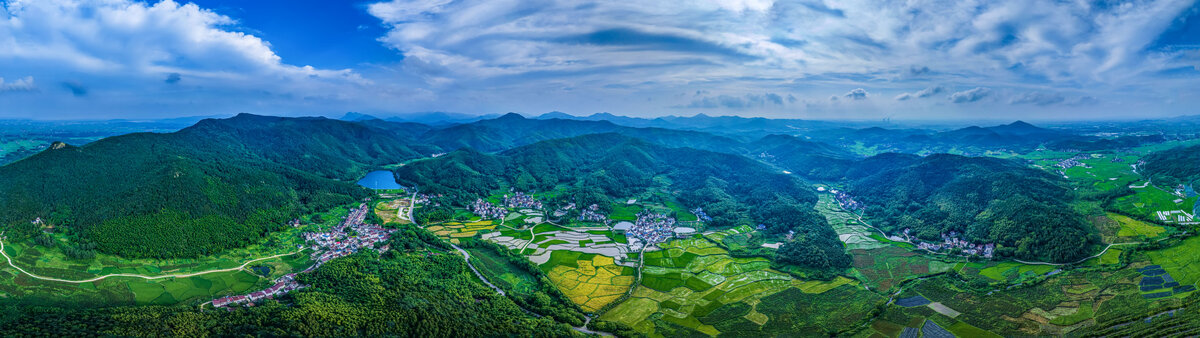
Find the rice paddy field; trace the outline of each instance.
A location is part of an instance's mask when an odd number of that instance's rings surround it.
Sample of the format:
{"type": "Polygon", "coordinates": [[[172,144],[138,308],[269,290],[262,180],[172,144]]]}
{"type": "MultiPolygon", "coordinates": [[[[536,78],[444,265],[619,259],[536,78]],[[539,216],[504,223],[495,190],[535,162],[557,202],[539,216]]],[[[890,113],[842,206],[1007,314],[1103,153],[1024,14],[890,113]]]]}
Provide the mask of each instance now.
{"type": "Polygon", "coordinates": [[[586,311],[596,311],[621,297],[633,284],[636,272],[633,268],[617,265],[612,257],[564,250],[551,252],[549,261],[541,265],[541,269],[545,272],[550,280],[573,302],[577,304],[586,311]]]}
{"type": "MultiPolygon", "coordinates": [[[[829,281],[802,281],[770,268],[770,262],[764,258],[735,258],[704,236],[659,244],[657,250],[646,252],[641,282],[630,298],[602,315],[600,319],[624,323],[651,336],[706,335],[730,334],[735,335],[766,335],[790,332],[816,332],[837,331],[865,316],[875,301],[882,302],[881,297],[865,290],[856,281],[842,277],[829,281]],[[837,312],[834,307],[843,308],[847,306],[855,308],[837,312]]],[[[710,234],[710,238],[721,239],[750,229],[744,227],[710,234]]]]}
{"type": "Polygon", "coordinates": [[[1152,185],[1142,188],[1132,188],[1134,195],[1126,196],[1117,199],[1114,204],[1122,214],[1130,215],[1145,220],[1153,220],[1158,223],[1171,224],[1178,223],[1179,212],[1185,212],[1189,214],[1194,210],[1197,197],[1184,198],[1152,185]],[[1167,218],[1160,218],[1157,212],[1177,212],[1167,218]]]}
{"type": "Polygon", "coordinates": [[[426,230],[454,244],[459,244],[461,238],[466,238],[473,237],[482,232],[483,233],[489,232],[495,230],[500,221],[490,220],[481,220],[483,221],[464,222],[452,221],[426,227],[426,230]]]}
{"type": "Polygon", "coordinates": [[[919,330],[929,320],[957,336],[984,336],[1065,335],[1114,330],[1127,326],[1133,328],[1153,320],[1165,320],[1176,317],[1174,311],[1193,296],[1196,283],[1200,281],[1200,256],[1189,254],[1200,248],[1200,238],[1193,237],[1164,249],[1135,252],[1127,266],[1116,265],[1122,253],[1133,248],[1117,248],[1085,265],[1109,267],[1066,270],[1036,283],[1023,285],[1005,284],[979,284],[970,276],[975,275],[998,281],[1012,281],[1044,274],[1047,270],[1057,268],[1006,262],[998,263],[962,263],[956,266],[957,274],[945,274],[907,284],[896,297],[896,301],[871,323],[869,331],[855,333],[860,336],[898,336],[907,330],[919,330]]]}

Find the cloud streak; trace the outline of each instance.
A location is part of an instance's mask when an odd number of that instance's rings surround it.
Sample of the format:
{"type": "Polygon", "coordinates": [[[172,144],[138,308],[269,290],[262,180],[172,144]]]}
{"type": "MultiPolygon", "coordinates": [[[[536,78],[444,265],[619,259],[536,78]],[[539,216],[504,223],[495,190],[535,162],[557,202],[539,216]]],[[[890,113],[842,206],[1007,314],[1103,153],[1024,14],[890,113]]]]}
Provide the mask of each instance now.
{"type": "Polygon", "coordinates": [[[991,96],[993,91],[990,88],[978,87],[972,89],[953,93],[948,97],[949,101],[955,103],[968,103],[977,102],[991,96]]]}
{"type": "Polygon", "coordinates": [[[11,82],[6,82],[4,78],[0,78],[0,93],[7,92],[28,92],[38,90],[31,75],[11,82]]]}

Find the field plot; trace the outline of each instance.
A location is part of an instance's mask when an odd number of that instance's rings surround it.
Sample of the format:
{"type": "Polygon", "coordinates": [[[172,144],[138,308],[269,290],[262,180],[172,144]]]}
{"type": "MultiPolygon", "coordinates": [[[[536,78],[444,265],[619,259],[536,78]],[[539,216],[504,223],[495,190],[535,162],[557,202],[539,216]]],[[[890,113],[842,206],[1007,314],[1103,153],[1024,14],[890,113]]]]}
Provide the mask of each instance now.
{"type": "Polygon", "coordinates": [[[853,266],[855,275],[866,282],[871,288],[885,291],[905,280],[933,273],[938,273],[948,271],[954,267],[954,263],[948,263],[906,249],[895,247],[884,247],[879,249],[861,250],[851,250],[850,253],[854,260],[853,266]]]}
{"type": "Polygon", "coordinates": [[[633,268],[616,265],[613,258],[607,256],[569,251],[555,251],[550,254],[550,261],[540,266],[549,278],[567,297],[587,311],[595,311],[619,298],[632,286],[636,272],[633,268]]]}
{"type": "Polygon", "coordinates": [[[531,294],[536,291],[538,286],[537,281],[534,276],[510,262],[504,258],[499,256],[492,250],[472,248],[467,249],[470,253],[474,264],[490,281],[499,287],[509,292],[525,295],[531,294]]]}
{"type": "Polygon", "coordinates": [[[1141,218],[1165,224],[1190,223],[1195,222],[1193,213],[1197,197],[1183,198],[1150,184],[1149,186],[1131,188],[1135,192],[1133,195],[1121,197],[1115,201],[1115,206],[1124,214],[1137,216],[1141,218]]]}
{"type": "Polygon", "coordinates": [[[1187,286],[1195,286],[1200,280],[1200,253],[1200,237],[1192,237],[1181,241],[1174,246],[1164,249],[1145,252],[1145,255],[1152,264],[1160,266],[1166,272],[1180,285],[1187,286]]]}
{"type": "Polygon", "coordinates": [[[815,209],[823,215],[824,215],[829,223],[838,234],[840,239],[845,245],[847,250],[867,250],[888,247],[888,244],[876,239],[879,235],[879,233],[860,223],[856,217],[840,208],[833,199],[833,194],[818,194],[819,199],[815,209]]]}
{"type": "Polygon", "coordinates": [[[1131,165],[1137,162],[1139,156],[1131,155],[1094,154],[1100,156],[1089,159],[1079,160],[1085,166],[1077,166],[1063,170],[1069,180],[1081,186],[1090,187],[1099,191],[1105,191],[1129,185],[1140,179],[1140,176],[1133,172],[1131,165]]]}
{"type": "Polygon", "coordinates": [[[1058,268],[1048,265],[1034,265],[1008,261],[1002,262],[988,261],[986,262],[971,262],[958,265],[956,268],[961,274],[968,276],[979,276],[986,277],[988,282],[1016,282],[1026,278],[1032,278],[1042,276],[1054,272],[1058,268]]]}
{"type": "MultiPolygon", "coordinates": [[[[770,269],[770,262],[762,258],[735,258],[706,238],[691,238],[671,241],[657,245],[659,250],[646,252],[642,283],[628,300],[602,315],[601,319],[622,322],[651,336],[708,335],[728,334],[741,335],[758,335],[782,333],[786,330],[801,330],[818,327],[835,331],[856,321],[855,311],[837,312],[834,307],[861,306],[866,308],[857,315],[864,315],[880,297],[857,286],[857,282],[840,277],[832,281],[802,281],[770,269]]],[[[750,229],[740,228],[705,235],[710,239],[720,240],[750,229]]]]}
{"type": "Polygon", "coordinates": [[[374,207],[374,211],[382,220],[384,224],[395,222],[401,224],[411,224],[412,222],[408,218],[410,206],[410,200],[406,198],[400,199],[384,200],[377,203],[374,207]]]}
{"type": "Polygon", "coordinates": [[[1101,323],[1116,324],[1113,320],[1129,320],[1129,315],[1158,313],[1181,304],[1179,298],[1191,294],[1200,271],[1193,262],[1200,259],[1182,253],[1200,244],[1200,240],[1185,242],[1167,249],[1147,252],[1126,268],[1114,271],[1068,271],[1031,286],[1006,287],[985,291],[970,282],[972,274],[1000,280],[1011,280],[1018,277],[1042,274],[1045,268],[1014,263],[960,263],[957,268],[969,277],[965,280],[950,274],[923,280],[902,292],[896,306],[888,308],[871,327],[876,333],[894,335],[906,328],[920,328],[923,320],[931,320],[952,333],[962,336],[981,336],[986,333],[980,327],[1004,336],[1041,335],[1065,335],[1101,323]]]}
{"type": "Polygon", "coordinates": [[[440,237],[454,244],[459,244],[459,238],[466,238],[473,237],[477,234],[482,232],[487,233],[497,228],[498,221],[490,220],[466,222],[446,222],[426,227],[425,229],[440,237]]]}
{"type": "MultiPolygon", "coordinates": [[[[198,304],[220,296],[243,292],[256,287],[264,287],[273,278],[305,268],[311,264],[309,256],[304,253],[255,262],[266,273],[262,276],[256,275],[247,270],[208,273],[189,277],[167,278],[149,280],[135,277],[111,277],[92,282],[72,283],[41,280],[22,273],[6,265],[0,272],[0,292],[12,296],[37,295],[42,297],[70,299],[75,302],[114,305],[155,305],[198,304]]],[[[177,260],[173,261],[141,260],[148,264],[137,264],[138,260],[127,260],[101,255],[91,261],[67,260],[58,250],[15,244],[5,244],[5,252],[13,258],[13,263],[32,273],[45,277],[80,280],[116,273],[140,274],[150,276],[196,272],[241,266],[242,262],[232,257],[208,258],[212,261],[194,260],[177,260]],[[152,262],[167,263],[167,265],[148,265],[152,262]]]]}
{"type": "Polygon", "coordinates": [[[1155,238],[1167,231],[1164,227],[1150,224],[1130,218],[1126,216],[1108,212],[1107,216],[1120,224],[1120,229],[1117,236],[1124,237],[1138,237],[1155,238]]]}

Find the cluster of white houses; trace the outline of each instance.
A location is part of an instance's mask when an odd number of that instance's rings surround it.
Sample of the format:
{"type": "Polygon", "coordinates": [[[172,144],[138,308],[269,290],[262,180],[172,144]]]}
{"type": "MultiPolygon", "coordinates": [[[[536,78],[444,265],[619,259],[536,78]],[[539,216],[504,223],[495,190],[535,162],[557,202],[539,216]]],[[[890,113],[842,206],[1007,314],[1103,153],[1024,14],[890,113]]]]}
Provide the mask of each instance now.
{"type": "Polygon", "coordinates": [[[518,191],[511,195],[503,195],[504,205],[509,208],[520,209],[533,209],[538,210],[543,208],[543,203],[529,195],[518,191]]]}
{"type": "MultiPolygon", "coordinates": [[[[328,232],[310,233],[303,234],[304,238],[311,243],[313,264],[299,273],[306,273],[333,259],[353,254],[365,248],[371,248],[386,241],[394,230],[383,228],[377,225],[363,223],[370,209],[364,204],[352,210],[347,218],[328,232]],[[353,234],[346,230],[353,230],[353,234]]],[[[283,276],[276,280],[274,285],[266,289],[247,294],[224,297],[213,300],[211,304],[216,307],[223,307],[238,304],[246,304],[251,305],[255,302],[284,294],[290,291],[306,287],[295,280],[296,273],[291,273],[283,276]]],[[[379,249],[384,252],[389,249],[386,245],[379,249]]]]}
{"type": "Polygon", "coordinates": [[[482,199],[477,198],[473,203],[468,206],[468,208],[473,214],[482,218],[483,219],[503,219],[508,213],[508,209],[491,203],[482,199]]]}
{"type": "Polygon", "coordinates": [[[995,250],[995,244],[991,243],[983,244],[979,244],[971,243],[965,240],[960,239],[957,232],[952,231],[947,234],[942,234],[943,241],[939,243],[922,242],[918,243],[918,248],[934,252],[946,251],[955,249],[959,249],[963,255],[972,255],[981,256],[987,258],[992,258],[995,250]]]}

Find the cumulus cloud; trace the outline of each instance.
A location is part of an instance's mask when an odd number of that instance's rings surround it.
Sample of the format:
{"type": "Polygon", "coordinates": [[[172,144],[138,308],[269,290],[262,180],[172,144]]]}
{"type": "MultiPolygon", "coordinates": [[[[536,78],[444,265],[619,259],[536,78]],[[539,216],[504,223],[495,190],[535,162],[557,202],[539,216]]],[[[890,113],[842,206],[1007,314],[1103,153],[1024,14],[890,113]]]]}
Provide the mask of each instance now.
{"type": "Polygon", "coordinates": [[[868,98],[868,92],[862,88],[856,88],[844,94],[843,93],[843,97],[851,100],[863,100],[868,98]]]}
{"type": "MultiPolygon", "coordinates": [[[[205,85],[210,92],[240,91],[242,97],[259,102],[265,97],[248,93],[266,92],[297,97],[317,97],[338,95],[369,83],[356,73],[345,69],[335,70],[287,64],[271,48],[269,43],[256,36],[236,30],[237,20],[190,3],[183,4],[170,0],[148,2],[132,0],[41,0],[37,1],[7,1],[0,8],[0,72],[25,71],[42,80],[60,84],[71,96],[101,99],[90,91],[87,84],[104,83],[103,91],[126,96],[122,104],[136,104],[140,101],[132,98],[144,95],[157,100],[171,99],[151,93],[164,82],[175,83],[184,77],[198,85],[205,85]]],[[[219,95],[232,104],[241,103],[236,96],[219,95]]],[[[43,100],[39,107],[53,108],[55,101],[43,100]]],[[[43,95],[64,94],[60,91],[47,91],[43,95]]],[[[192,100],[178,98],[184,103],[192,100]]],[[[97,110],[104,107],[88,106],[97,110]]]]}
{"type": "Polygon", "coordinates": [[[6,82],[4,78],[0,77],[0,92],[22,92],[33,91],[37,89],[34,82],[32,75],[9,82],[6,82]]]}
{"type": "Polygon", "coordinates": [[[992,92],[989,88],[981,87],[977,87],[969,90],[952,93],[949,97],[949,101],[955,103],[967,103],[979,101],[990,96],[992,92]]]}
{"type": "Polygon", "coordinates": [[[1012,97],[1009,101],[1010,104],[1029,104],[1041,106],[1046,106],[1062,103],[1067,100],[1061,93],[1035,92],[1028,92],[1012,97]]]}

